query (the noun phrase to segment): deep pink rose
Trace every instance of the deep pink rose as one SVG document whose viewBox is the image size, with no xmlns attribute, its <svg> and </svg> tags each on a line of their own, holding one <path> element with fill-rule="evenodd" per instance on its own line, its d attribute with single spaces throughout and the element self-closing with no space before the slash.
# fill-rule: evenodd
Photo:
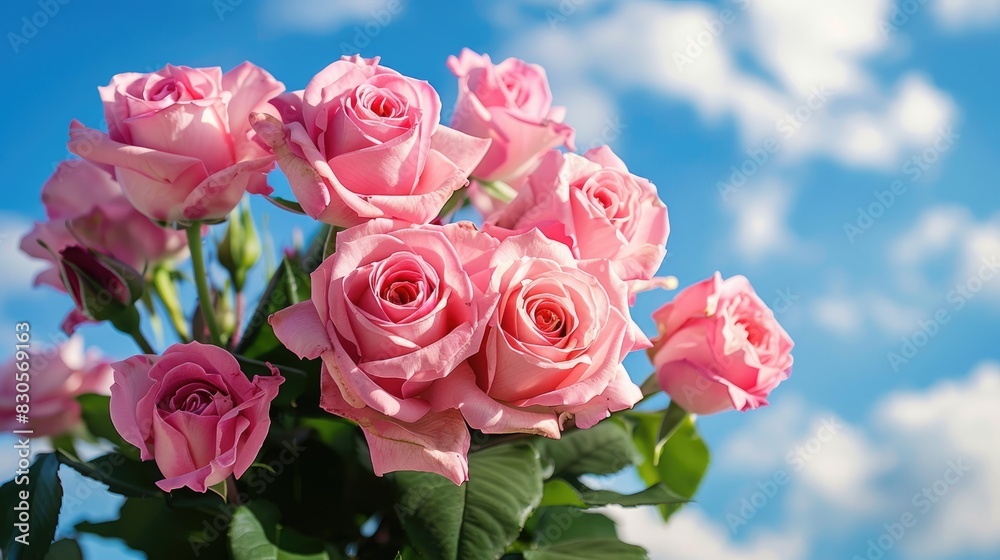
<svg viewBox="0 0 1000 560">
<path fill-rule="evenodd" d="M 165 479 L 156 483 L 162 490 L 168 491 L 186 486 L 197 492 L 203 492 L 234 474 L 238 479 L 251 466 L 261 448 L 270 426 L 269 409 L 283 379 L 276 368 L 270 366 L 273 376 L 256 376 L 251 382 L 242 371 L 236 359 L 223 348 L 192 342 L 185 344 L 174 344 L 160 355 L 138 355 L 114 364 L 114 384 L 111 388 L 111 416 L 115 427 L 124 439 L 139 448 L 142 460 L 154 459 Z"/>
<path fill-rule="evenodd" d="M 647 180 L 631 174 L 623 162 L 606 145 L 588 151 L 582 156 L 551 150 L 511 204 L 489 220 L 496 227 L 519 232 L 538 227 L 546 236 L 569 245 L 577 259 L 610 259 L 617 275 L 626 281 L 651 279 L 662 262 L 669 231 L 667 208 L 658 196 L 656 187 Z M 488 227 L 487 231 L 502 237 L 501 233 Z"/>
<path fill-rule="evenodd" d="M 434 219 L 453 192 L 467 184 L 467 179 L 486 151 L 489 141 L 469 136 L 439 124 L 441 106 L 437 92 L 426 82 L 407 77 L 378 64 L 378 59 L 364 59 L 354 55 L 335 62 L 313 77 L 304 91 L 283 96 L 274 102 L 281 112 L 284 125 L 271 117 L 255 116 L 253 125 L 264 141 L 271 145 L 298 201 L 309 216 L 330 224 L 347 227 L 360 224 L 369 219 L 383 217 L 424 224 Z"/>
<path fill-rule="evenodd" d="M 17 354 L 0 366 L 0 428 L 6 432 L 13 430 L 33 430 L 32 437 L 57 436 L 69 432 L 81 422 L 80 407 L 75 398 L 80 395 L 91 393 L 108 395 L 112 382 L 112 370 L 109 362 L 104 360 L 94 351 L 84 352 L 82 338 L 72 336 L 64 343 L 56 347 L 50 352 L 39 351 L 39 347 L 32 342 L 28 360 L 19 360 Z M 18 404 L 27 404 L 29 423 L 25 424 L 17 421 Z M 25 383 L 27 392 L 17 390 L 19 383 Z M 21 362 L 29 365 L 18 367 Z M 29 401 L 21 395 L 28 395 Z"/>
<path fill-rule="evenodd" d="M 185 232 L 160 227 L 135 209 L 124 195 L 121 187 L 108 170 L 84 160 L 68 160 L 59 164 L 58 168 L 42 187 L 42 198 L 48 221 L 36 223 L 34 227 L 21 241 L 21 250 L 33 257 L 50 261 L 54 265 L 38 274 L 35 282 L 63 289 L 53 252 L 57 254 L 68 246 L 80 244 L 110 256 L 141 272 L 162 262 L 180 258 L 186 255 L 187 248 Z M 39 241 L 48 246 L 47 251 Z"/>
<path fill-rule="evenodd" d="M 274 314 L 270 320 L 280 341 L 302 358 L 323 358 L 322 405 L 328 412 L 359 422 L 366 434 L 376 475 L 398 470 L 418 470 L 438 473 L 458 483 L 468 479 L 467 453 L 471 438 L 460 413 L 454 410 L 433 411 L 423 395 L 432 384 L 452 374 L 467 358 L 479 350 L 485 328 L 498 300 L 496 294 L 488 294 L 472 280 L 478 274 L 488 277 L 489 259 L 498 242 L 468 223 L 413 226 L 388 220 L 374 220 L 338 234 L 336 251 L 312 275 L 312 298 Z"/>
<path fill-rule="evenodd" d="M 731 409 L 745 411 L 767 405 L 767 395 L 781 382 L 789 377 L 793 360 L 791 352 L 794 343 L 743 276 L 735 276 L 724 281 L 718 272 L 712 277 L 682 290 L 674 299 L 652 314 L 660 333 L 649 353 L 654 364 L 661 387 L 673 400 L 687 411 L 698 414 L 709 414 Z"/>
<path fill-rule="evenodd" d="M 626 284 L 616 277 L 605 261 L 576 262 L 568 248 L 534 231 L 503 240 L 492 256 L 489 291 L 501 295 L 496 313 L 491 320 L 480 352 L 470 360 L 471 370 L 459 370 L 432 388 L 431 399 L 436 409 L 459 408 L 471 427 L 490 433 L 528 432 L 558 438 L 562 422 L 572 416 L 579 428 L 589 428 L 615 411 L 629 408 L 641 399 L 641 392 L 630 380 L 621 362 L 630 351 L 649 347 L 649 342 L 629 316 Z"/>
<path fill-rule="evenodd" d="M 85 127 L 76 120 L 71 124 L 69 150 L 96 163 L 113 166 L 127 197 L 137 209 L 154 220 L 171 223 L 199 220 L 213 221 L 224 219 L 245 193 L 270 194 L 265 174 L 273 168 L 274 156 L 254 140 L 249 120 L 250 113 L 269 110 L 269 100 L 284 91 L 284 86 L 264 70 L 246 61 L 224 75 L 219 67 L 201 69 L 168 65 L 154 74 L 127 73 L 115 75 L 108 86 L 99 88 L 104 107 L 108 130 L 107 134 Z"/>
<path fill-rule="evenodd" d="M 459 57 L 449 56 L 448 67 L 458 77 L 459 93 L 451 124 L 455 129 L 480 138 L 490 138 L 492 142 L 486 155 L 473 173 L 476 180 L 489 182 L 500 181 L 515 191 L 548 150 L 563 145 L 573 151 L 573 129 L 562 123 L 565 113 L 564 107 L 552 107 L 552 94 L 543 68 L 511 57 L 498 64 L 493 64 L 488 55 L 481 55 L 464 48 Z M 491 195 L 475 180 L 469 191 L 473 202 L 484 215 L 490 215 L 504 203 Z"/>
</svg>

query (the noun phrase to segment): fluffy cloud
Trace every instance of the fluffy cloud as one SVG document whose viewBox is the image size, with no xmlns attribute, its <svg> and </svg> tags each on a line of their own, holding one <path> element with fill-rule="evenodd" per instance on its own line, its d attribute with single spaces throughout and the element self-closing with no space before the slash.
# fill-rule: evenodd
<svg viewBox="0 0 1000 560">
<path fill-rule="evenodd" d="M 767 256 L 777 254 L 787 254 L 794 251 L 801 253 L 802 243 L 788 227 L 788 216 L 793 198 L 791 189 L 780 183 L 764 183 L 737 190 L 729 198 L 725 207 L 735 218 L 731 242 L 735 244 L 736 251 L 741 257 L 751 261 L 758 261 Z"/>
<path fill-rule="evenodd" d="M 20 238 L 31 228 L 31 224 L 21 216 L 10 214 L 0 214 L 0 260 L 4 265 L 5 272 L 0 277 L 0 301 L 12 301 L 22 296 L 30 291 L 34 275 L 44 267 L 44 263 L 28 257 L 19 250 Z"/>
<path fill-rule="evenodd" d="M 590 110 L 596 105 L 607 107 L 606 94 L 581 94 L 615 85 L 627 90 L 639 89 L 690 102 L 703 117 L 713 122 L 727 116 L 737 122 L 744 145 L 754 146 L 770 137 L 782 142 L 795 135 L 782 155 L 793 158 L 822 154 L 852 166 L 885 168 L 898 162 L 907 151 L 923 147 L 936 132 L 955 118 L 953 101 L 919 74 L 905 73 L 896 84 L 883 84 L 868 66 L 868 60 L 887 51 L 892 41 L 878 30 L 892 9 L 890 0 L 846 0 L 839 2 L 788 0 L 734 0 L 717 7 L 702 2 L 666 3 L 647 0 L 630 0 L 619 2 L 587 2 L 584 9 L 574 2 L 550 2 L 545 12 L 536 11 L 541 2 L 522 2 L 537 9 L 532 18 L 509 6 L 499 11 L 498 23 L 519 30 L 505 50 L 547 66 L 557 91 L 576 92 L 576 97 L 591 100 L 578 106 L 573 98 L 566 101 L 569 122 L 583 121 L 581 138 L 587 142 L 597 124 L 615 113 L 599 114 Z M 751 60 L 767 72 L 773 80 L 745 68 L 741 60 Z M 603 99 L 599 105 L 592 102 L 596 95 Z"/>
<path fill-rule="evenodd" d="M 889 254 L 902 286 L 914 293 L 927 292 L 938 293 L 942 296 L 951 289 L 964 287 L 969 299 L 982 292 L 993 299 L 1000 299 L 1000 217 L 1000 213 L 984 220 L 978 220 L 967 207 L 953 205 L 943 205 L 926 208 L 910 229 L 900 234 L 890 246 Z M 953 270 L 948 286 L 932 286 L 925 273 L 928 266 L 942 264 Z"/>
<path fill-rule="evenodd" d="M 643 546 L 649 551 L 650 560 L 697 560 L 714 559 L 737 560 L 797 560 L 805 558 L 806 543 L 797 535 L 786 535 L 771 533 L 758 534 L 747 543 L 734 543 L 729 540 L 728 531 L 708 518 L 706 514 L 695 506 L 690 506 L 671 518 L 668 528 L 664 530 L 662 518 L 652 509 L 642 509 L 608 508 L 605 512 L 617 522 L 619 537 L 626 541 Z"/>
<path fill-rule="evenodd" d="M 970 28 L 980 28 L 992 26 L 1000 22 L 1000 0 L 936 0 L 932 5 L 935 14 L 945 28 L 955 31 L 964 30 Z"/>
<path fill-rule="evenodd" d="M 899 391 L 888 395 L 873 405 L 869 423 L 852 424 L 793 397 L 761 411 L 719 449 L 716 466 L 749 481 L 745 493 L 736 493 L 730 501 L 728 514 L 738 515 L 741 499 L 757 491 L 756 480 L 770 480 L 778 470 L 788 473 L 789 481 L 764 507 L 784 522 L 777 524 L 751 518 L 737 540 L 727 529 L 727 512 L 710 515 L 692 507 L 683 510 L 664 530 L 651 512 L 639 510 L 611 510 L 623 539 L 649 548 L 653 558 L 689 559 L 720 558 L 793 560 L 816 557 L 847 557 L 865 550 L 851 550 L 869 539 L 878 540 L 886 524 L 897 522 L 906 512 L 916 517 L 919 530 L 910 530 L 894 543 L 907 558 L 940 558 L 1000 551 L 1000 448 L 987 444 L 992 434 L 1000 433 L 1000 364 L 984 361 L 963 378 L 941 382 L 923 390 Z M 816 545 L 832 533 L 851 536 L 824 543 L 822 555 Z"/>
</svg>

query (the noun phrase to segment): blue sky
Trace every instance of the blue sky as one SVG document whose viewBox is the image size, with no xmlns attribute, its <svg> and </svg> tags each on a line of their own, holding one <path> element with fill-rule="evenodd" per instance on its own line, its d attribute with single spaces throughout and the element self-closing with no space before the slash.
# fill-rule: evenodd
<svg viewBox="0 0 1000 560">
<path fill-rule="evenodd" d="M 16 253 L 17 238 L 44 213 L 38 197 L 41 184 L 67 152 L 64 144 L 72 117 L 97 127 L 103 119 L 96 87 L 122 71 L 151 71 L 168 63 L 229 68 L 247 59 L 262 65 L 293 90 L 345 51 L 382 56 L 384 64 L 433 83 L 449 108 L 457 92 L 444 60 L 465 46 L 501 58 L 512 55 L 546 66 L 558 104 L 566 105 L 581 148 L 608 142 L 636 174 L 652 179 L 669 208 L 672 230 L 662 271 L 689 285 L 719 270 L 726 276 L 745 273 L 796 341 L 794 374 L 775 392 L 771 408 L 698 420 L 716 456 L 698 501 L 664 528 L 643 510 L 616 511 L 624 537 L 651 548 L 653 558 L 813 559 L 866 557 L 868 546 L 908 512 L 916 518 L 883 558 L 987 559 L 1000 553 L 1000 412 L 999 277 L 991 265 L 1000 255 L 1000 200 L 996 180 L 1000 155 L 1000 112 L 995 91 L 1000 84 L 1000 0 L 738 0 L 675 2 L 640 0 L 525 0 L 422 5 L 408 0 L 333 2 L 314 0 L 172 1 L 171 9 L 109 1 L 97 6 L 70 1 L 44 19 L 36 1 L 5 2 L 0 11 L 7 43 L 0 47 L 5 86 L 0 92 L 8 140 L 0 158 L 6 184 L 0 206 L 0 324 L 11 333 L 14 321 L 32 320 L 37 331 L 55 333 L 69 302 L 50 291 L 28 291 L 35 268 Z M 310 225 L 254 200 L 255 213 L 268 213 L 276 247 L 290 243 L 293 229 Z M 135 350 L 105 328 L 83 328 L 86 342 L 120 358 Z M 651 335 L 650 312 L 672 296 L 664 292 L 642 295 L 634 315 Z M 66 521 L 113 516 L 115 501 L 104 498 L 98 507 L 68 511 Z M 744 506 L 783 472 L 788 479 L 753 512 Z M 651 368 L 638 354 L 626 363 L 639 382 Z M 121 547 L 91 538 L 86 544 L 93 558 Z M 944 494 L 927 508 L 914 495 L 934 486 Z M 34 35 L 21 18 L 45 20 Z M 949 461 L 970 467 L 957 480 Z M 907 339 L 920 347 L 904 354 Z"/>
</svg>

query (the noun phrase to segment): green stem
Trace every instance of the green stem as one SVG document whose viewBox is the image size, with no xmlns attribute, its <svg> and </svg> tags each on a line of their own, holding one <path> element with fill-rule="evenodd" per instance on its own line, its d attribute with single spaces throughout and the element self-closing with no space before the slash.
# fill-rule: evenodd
<svg viewBox="0 0 1000 560">
<path fill-rule="evenodd" d="M 657 373 L 653 372 L 642 384 L 640 387 L 643 397 L 641 402 L 653 396 L 662 392 L 662 390 L 658 380 Z"/>
<path fill-rule="evenodd" d="M 161 266 L 154 269 L 152 276 L 152 287 L 162 304 L 170 321 L 182 343 L 190 342 L 191 338 L 183 311 L 180 306 L 176 285 L 171 277 L 170 270 L 165 267 Z"/>
<path fill-rule="evenodd" d="M 155 350 L 152 347 L 142 333 L 137 329 L 132 332 L 128 333 L 135 341 L 139 346 L 144 353 L 149 354 L 156 354 Z"/>
<path fill-rule="evenodd" d="M 201 222 L 196 222 L 187 229 L 187 238 L 194 270 L 194 274 L 199 300 L 199 307 L 209 332 L 212 344 L 222 347 L 222 340 L 215 314 L 213 303 L 209 289 L 202 249 Z"/>
<path fill-rule="evenodd" d="M 147 354 L 157 354 L 141 332 L 141 320 L 137 309 L 133 305 L 108 320 L 119 331 L 130 336 L 138 345 L 143 352 Z"/>
</svg>

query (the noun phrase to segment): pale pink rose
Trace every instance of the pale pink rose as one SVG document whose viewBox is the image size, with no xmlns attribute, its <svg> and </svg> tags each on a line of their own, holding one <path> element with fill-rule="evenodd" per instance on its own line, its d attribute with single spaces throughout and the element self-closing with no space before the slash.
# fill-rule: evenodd
<svg viewBox="0 0 1000 560">
<path fill-rule="evenodd" d="M 572 152 L 574 132 L 572 128 L 562 122 L 566 113 L 564 107 L 552 107 L 552 97 L 544 68 L 511 57 L 494 65 L 488 55 L 481 55 L 464 48 L 459 57 L 449 56 L 448 66 L 458 79 L 459 92 L 451 123 L 453 128 L 471 135 L 492 140 L 489 150 L 472 174 L 477 180 L 470 187 L 470 195 L 475 206 L 486 216 L 505 204 L 484 191 L 478 181 L 494 182 L 499 181 L 516 190 L 548 150 L 564 144 Z"/>
<path fill-rule="evenodd" d="M 36 284 L 45 284 L 64 290 L 54 255 L 71 245 L 81 245 L 110 256 L 141 272 L 159 263 L 185 257 L 187 250 L 185 232 L 160 227 L 135 209 L 125 197 L 121 187 L 108 170 L 84 160 L 68 160 L 60 163 L 55 172 L 42 187 L 42 198 L 48 221 L 35 223 L 34 228 L 22 238 L 20 248 L 28 255 L 51 262 L 52 266 L 39 273 L 35 280 Z"/>
<path fill-rule="evenodd" d="M 459 370 L 433 387 L 431 399 L 436 409 L 459 408 L 470 426 L 488 433 L 529 432 L 558 439 L 562 422 L 572 416 L 578 428 L 589 428 L 615 411 L 629 408 L 641 399 L 641 392 L 630 380 L 621 363 L 629 352 L 649 347 L 649 341 L 629 317 L 627 284 L 616 277 L 605 261 L 576 262 L 568 248 L 534 231 L 508 238 L 499 245 L 492 257 L 489 291 L 501 295 L 497 310 L 491 320 L 480 352 L 470 360 L 471 370 Z"/>
<path fill-rule="evenodd" d="M 376 475 L 398 470 L 416 470 L 439 473 L 459 484 L 468 477 L 467 451 L 471 440 L 461 414 L 454 410 L 433 411 L 423 395 L 431 385 L 449 376 L 480 348 L 485 328 L 498 300 L 496 294 L 488 294 L 472 280 L 478 274 L 488 278 L 489 259 L 498 242 L 467 223 L 413 226 L 388 220 L 374 220 L 338 234 L 336 251 L 312 274 L 312 300 L 288 307 L 269 318 L 279 340 L 303 359 L 323 359 L 322 406 L 331 413 L 357 421 L 365 431 Z"/>
<path fill-rule="evenodd" d="M 94 351 L 84 352 L 82 339 L 78 336 L 70 338 L 64 343 L 47 351 L 32 341 L 27 352 L 30 357 L 25 360 L 19 360 L 17 354 L 0 366 L 0 426 L 6 433 L 12 430 L 33 430 L 32 437 L 55 436 L 67 433 L 80 424 L 81 414 L 79 403 L 75 400 L 77 396 L 90 393 L 108 395 L 112 382 L 112 370 L 108 361 L 104 360 Z M 17 421 L 18 404 L 27 404 L 29 423 L 25 424 Z M 28 392 L 18 391 L 19 383 L 24 383 Z M 27 394 L 30 401 L 20 396 Z M 21 362 L 29 365 L 18 367 Z"/>
<path fill-rule="evenodd" d="M 667 208 L 658 196 L 656 187 L 647 180 L 631 174 L 623 162 L 606 145 L 589 150 L 582 156 L 551 150 L 511 204 L 489 219 L 490 224 L 499 228 L 520 232 L 536 227 L 552 239 L 565 243 L 579 259 L 609 259 L 619 277 L 627 281 L 651 279 L 662 262 L 669 231 Z M 487 231 L 499 237 L 506 235 L 488 226 Z"/>
<path fill-rule="evenodd" d="M 793 360 L 791 352 L 794 343 L 743 276 L 736 276 L 723 281 L 718 271 L 714 276 L 682 290 L 674 299 L 652 314 L 660 333 L 649 352 L 662 388 L 678 404 L 687 411 L 698 414 L 709 414 L 731 409 L 745 411 L 767 405 L 767 396 L 782 381 L 789 377 Z"/>
<path fill-rule="evenodd" d="M 156 483 L 162 490 L 169 491 L 186 486 L 199 493 L 233 475 L 238 479 L 251 466 L 262 446 L 270 426 L 269 407 L 284 379 L 269 363 L 273 376 L 255 376 L 249 380 L 234 357 L 222 348 L 192 342 L 185 344 L 174 344 L 160 355 L 138 355 L 113 364 L 115 381 L 111 389 L 111 418 L 116 429 L 125 440 L 139 448 L 142 460 L 154 459 L 165 479 Z"/>
<path fill-rule="evenodd" d="M 336 61 L 312 78 L 304 91 L 286 95 L 273 102 L 279 109 L 284 123 L 263 115 L 255 116 L 253 125 L 263 140 L 274 148 L 279 164 L 304 211 L 317 220 L 343 227 L 358 225 L 369 219 L 383 217 L 423 224 L 434 219 L 453 192 L 467 184 L 467 179 L 486 151 L 490 141 L 469 136 L 439 124 L 441 106 L 437 92 L 426 82 L 407 77 L 378 64 L 378 59 L 365 59 L 355 56 Z"/>
<path fill-rule="evenodd" d="M 76 120 L 71 124 L 69 150 L 96 163 L 112 166 L 130 202 L 140 211 L 154 220 L 170 223 L 184 223 L 196 220 L 215 221 L 224 219 L 246 192 L 268 194 L 272 191 L 266 182 L 266 173 L 273 168 L 274 156 L 252 138 L 249 114 L 270 109 L 269 100 L 284 91 L 284 86 L 264 70 L 247 61 L 225 74 L 217 67 L 200 69 L 168 65 L 155 73 L 127 73 L 115 75 L 108 86 L 99 88 L 109 129 L 107 134 L 85 127 Z"/>
</svg>

